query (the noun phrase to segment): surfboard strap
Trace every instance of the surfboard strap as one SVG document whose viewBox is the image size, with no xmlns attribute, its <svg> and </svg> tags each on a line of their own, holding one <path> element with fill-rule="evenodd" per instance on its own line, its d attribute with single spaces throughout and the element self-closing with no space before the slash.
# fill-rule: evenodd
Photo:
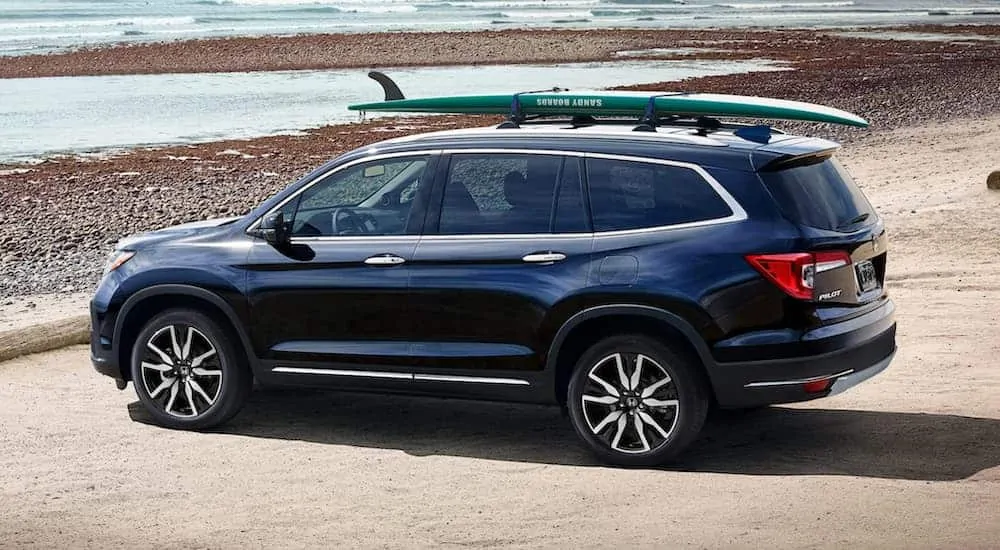
<svg viewBox="0 0 1000 550">
<path fill-rule="evenodd" d="M 498 126 L 498 129 L 504 129 L 519 128 L 521 123 L 526 120 L 526 116 L 524 115 L 519 96 L 527 94 L 546 93 L 555 93 L 568 91 L 568 89 L 554 87 L 549 89 L 521 92 L 513 94 L 511 102 L 511 110 L 510 114 L 506 120 Z"/>
</svg>

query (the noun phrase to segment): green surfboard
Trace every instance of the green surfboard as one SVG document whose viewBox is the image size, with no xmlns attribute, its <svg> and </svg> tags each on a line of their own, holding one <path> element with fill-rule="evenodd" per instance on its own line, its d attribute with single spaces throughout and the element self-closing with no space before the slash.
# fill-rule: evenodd
<svg viewBox="0 0 1000 550">
<path fill-rule="evenodd" d="M 523 115 L 642 117 L 653 98 L 656 117 L 681 116 L 733 117 L 818 122 L 867 127 L 869 123 L 864 119 L 846 111 L 809 103 L 760 97 L 718 94 L 689 93 L 588 91 L 548 91 L 514 94 L 447 96 L 394 100 L 352 105 L 347 108 L 357 111 L 456 114 L 511 114 L 512 104 L 516 94 Z"/>
</svg>

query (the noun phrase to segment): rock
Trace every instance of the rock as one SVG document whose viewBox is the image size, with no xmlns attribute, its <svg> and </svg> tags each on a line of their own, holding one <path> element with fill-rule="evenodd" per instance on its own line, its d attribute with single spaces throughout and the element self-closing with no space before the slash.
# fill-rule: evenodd
<svg viewBox="0 0 1000 550">
<path fill-rule="evenodd" d="M 988 189 L 995 190 L 1000 190 L 1000 170 L 992 172 L 988 177 L 987 181 L 987 185 Z"/>
</svg>

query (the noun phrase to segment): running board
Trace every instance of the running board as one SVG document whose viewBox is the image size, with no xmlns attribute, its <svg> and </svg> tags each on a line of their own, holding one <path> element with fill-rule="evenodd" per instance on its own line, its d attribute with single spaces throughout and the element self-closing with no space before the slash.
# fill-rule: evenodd
<svg viewBox="0 0 1000 550">
<path fill-rule="evenodd" d="M 382 379 L 417 381 L 488 384 L 530 386 L 529 382 L 523 379 L 445 375 L 425 374 L 394 372 L 358 370 L 323 369 L 296 367 L 275 367 L 270 372 L 278 374 L 296 374 L 333 376 L 359 378 Z"/>
</svg>

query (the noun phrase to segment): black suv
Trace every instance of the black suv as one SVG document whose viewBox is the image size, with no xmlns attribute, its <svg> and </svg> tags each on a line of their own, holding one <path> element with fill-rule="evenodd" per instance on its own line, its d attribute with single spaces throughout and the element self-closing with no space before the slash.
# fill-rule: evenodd
<svg viewBox="0 0 1000 550">
<path fill-rule="evenodd" d="M 710 407 L 745 408 L 825 397 L 842 391 L 886 369 L 895 352 L 894 306 L 883 290 L 887 244 L 882 221 L 833 156 L 836 143 L 776 133 L 763 140 L 744 138 L 736 127 L 693 128 L 679 122 L 637 133 L 628 124 L 550 122 L 431 133 L 372 144 L 331 161 L 241 218 L 191 223 L 121 240 L 92 303 L 92 357 L 97 371 L 117 379 L 120 389 L 131 379 L 142 403 L 159 423 L 174 428 L 202 429 L 227 421 L 242 408 L 255 380 L 262 386 L 288 385 L 555 404 L 567 407 L 573 426 L 590 449 L 609 462 L 627 465 L 658 464 L 683 450 L 699 433 Z"/>
</svg>

